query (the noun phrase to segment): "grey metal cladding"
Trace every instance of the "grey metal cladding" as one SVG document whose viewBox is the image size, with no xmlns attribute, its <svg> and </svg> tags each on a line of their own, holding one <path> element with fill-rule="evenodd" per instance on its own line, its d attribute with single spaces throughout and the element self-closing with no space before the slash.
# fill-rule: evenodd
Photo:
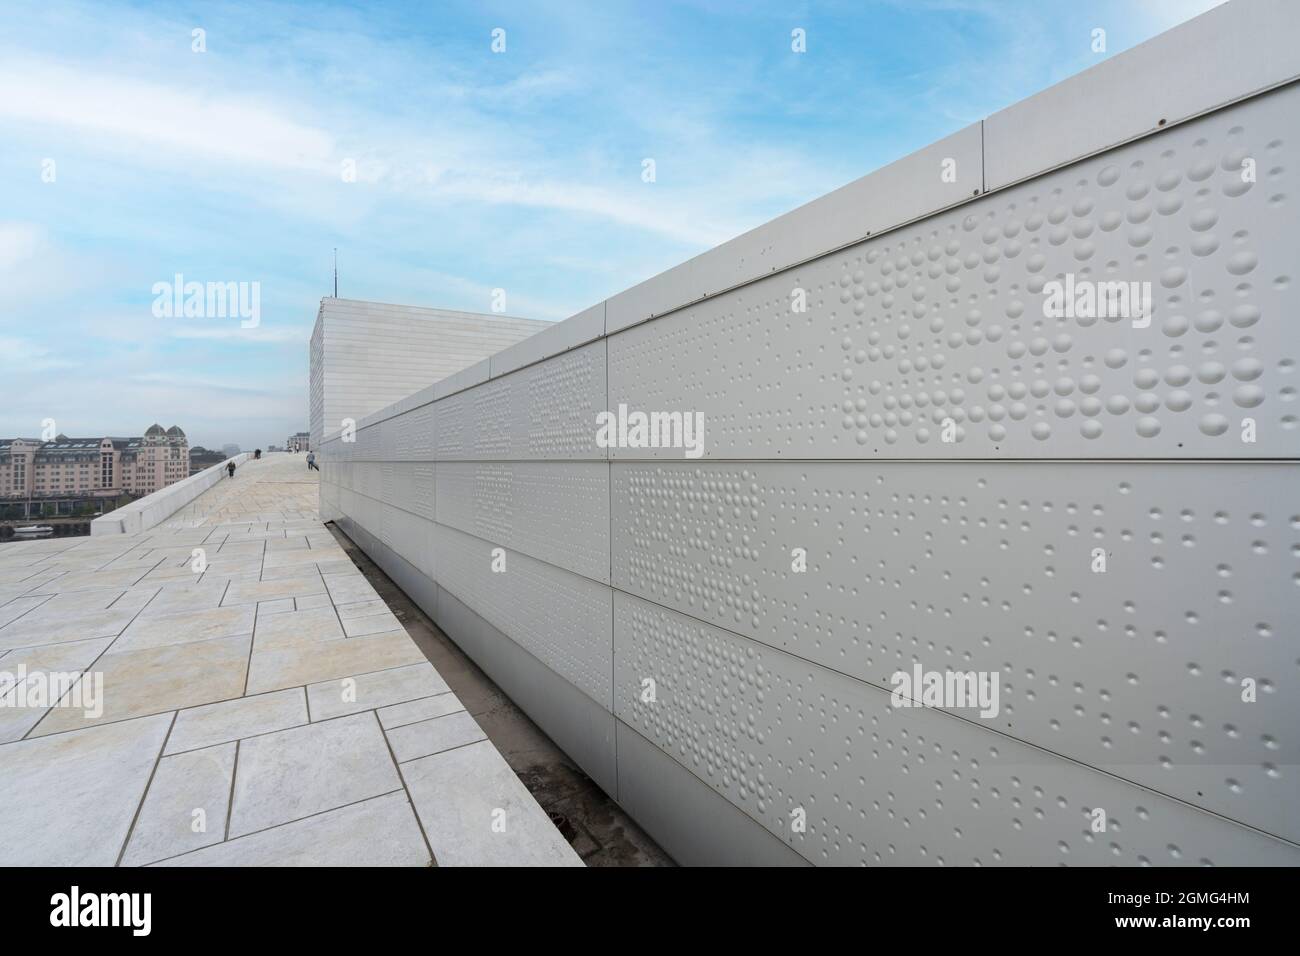
<svg viewBox="0 0 1300 956">
<path fill-rule="evenodd" d="M 558 676 L 519 702 L 616 783 L 617 798 L 688 862 L 1094 865 L 1300 864 L 1300 430 L 1297 425 L 1295 146 L 1300 140 L 1300 85 L 1275 87 L 1299 57 L 1300 13 L 1273 0 L 1236 1 L 1053 90 L 972 127 L 373 413 L 351 441 L 323 445 L 322 508 L 410 584 L 406 562 L 428 577 L 453 638 L 510 665 L 514 681 L 545 667 Z M 684 450 L 597 447 L 596 413 L 623 405 L 630 411 L 703 414 L 705 458 L 687 460 Z M 895 676 L 917 669 L 955 680 L 996 678 L 997 706 L 894 706 Z M 1151 314 L 1046 311 L 1048 282 L 1111 292 L 1150 282 Z M 327 423 L 339 388 L 327 325 L 322 363 L 312 358 L 313 431 L 321 386 Z M 1165 58 L 1179 88 L 1134 97 L 1124 77 L 1161 76 Z M 1061 130 L 1063 104 L 1078 99 L 1089 128 Z M 986 173 L 998 191 L 973 199 L 961 177 Z M 1235 74 L 1221 68 L 1251 47 L 1261 54 Z M 1148 108 L 1174 124 L 1144 138 Z M 946 158 L 956 159 L 957 184 L 939 178 Z M 1212 74 L 1192 82 L 1198 49 Z M 791 830 L 793 810 L 807 813 L 807 833 Z M 706 841 L 698 813 L 713 813 Z"/>
<path fill-rule="evenodd" d="M 700 411 L 704 415 L 705 458 L 1101 458 L 1294 457 L 1300 452 L 1296 392 L 1300 331 L 1291 186 L 1297 173 L 1284 154 L 1300 137 L 1300 89 L 1297 84 L 1008 189 L 609 338 L 610 407 Z M 1045 317 L 1045 283 L 1068 280 L 1077 286 L 1107 283 L 1151 283 L 1151 325 L 1138 329 L 1130 319 Z M 681 450 L 617 448 L 614 459 L 681 457 Z M 1243 181 L 1242 158 L 1257 158 L 1258 181 Z M 807 292 L 807 312 L 791 311 L 797 288 Z"/>
<path fill-rule="evenodd" d="M 439 572 L 437 584 L 603 707 L 612 713 L 612 601 L 610 587 L 503 547 L 500 554 L 494 555 L 496 544 L 439 523 L 434 528 L 435 561 Z M 504 560 L 504 572 L 492 572 L 494 558 Z"/>
<path fill-rule="evenodd" d="M 431 520 L 436 520 L 436 482 L 435 465 L 431 460 L 412 463 L 411 472 L 411 479 L 413 486 L 413 496 L 409 504 L 409 509 L 416 514 Z"/>
<path fill-rule="evenodd" d="M 1300 634 L 1300 581 L 1293 558 L 1300 553 L 1299 467 L 1290 464 L 1104 463 L 757 462 L 724 464 L 616 463 L 612 465 L 613 585 L 883 688 L 897 671 L 954 669 L 1000 673 L 1001 706 L 995 729 L 1300 843 Z M 1244 678 L 1257 681 L 1257 701 L 1243 701 Z"/>
<path fill-rule="evenodd" d="M 1300 76 L 1300 48 L 1294 40 L 1300 32 L 1300 5 L 1291 0 L 1240 0 L 1220 5 L 1176 28 L 1106 59 L 1095 66 L 992 115 L 984 121 L 984 153 L 987 188 L 998 188 L 1117 144 Z"/>
<path fill-rule="evenodd" d="M 615 590 L 615 715 L 812 862 L 824 865 L 1300 865 L 1300 848 L 988 730 L 970 721 L 927 708 L 894 708 L 888 692 L 636 597 Z M 792 833 L 792 812 L 806 813 L 806 833 Z M 1092 831 L 1097 809 L 1105 812 L 1106 832 Z M 646 679 L 653 681 L 654 702 L 646 702 Z"/>
<path fill-rule="evenodd" d="M 496 377 L 602 338 L 605 333 L 605 302 L 601 303 L 544 329 L 489 357 L 491 376 Z"/>
<path fill-rule="evenodd" d="M 526 382 L 522 406 L 516 406 L 514 445 L 516 457 L 556 459 L 606 459 L 605 451 L 596 445 L 596 415 L 606 407 L 606 344 L 604 339 L 554 357 L 515 374 Z"/>
<path fill-rule="evenodd" d="M 395 433 L 393 452 L 394 459 L 401 461 L 433 461 L 435 452 L 434 407 L 431 403 L 416 408 L 394 417 L 388 429 Z"/>
<path fill-rule="evenodd" d="M 462 392 L 442 399 L 435 403 L 437 424 L 435 438 L 435 459 L 440 461 L 470 458 L 469 449 L 471 438 L 467 421 L 469 415 L 467 394 Z"/>
<path fill-rule="evenodd" d="M 434 403 L 438 422 L 436 450 L 437 460 L 548 459 L 606 459 L 606 451 L 596 445 L 596 415 L 606 404 L 605 341 L 601 340 L 463 390 Z"/>
<path fill-rule="evenodd" d="M 456 642 L 516 704 L 526 711 L 541 730 L 549 736 L 602 788 L 612 795 L 617 787 L 615 760 L 615 720 L 607 707 L 597 703 L 466 606 L 449 592 L 437 588 L 435 621 L 446 633 L 455 635 Z"/>
<path fill-rule="evenodd" d="M 834 248 L 850 245 L 866 236 L 927 215 L 979 193 L 983 183 L 981 123 L 976 123 L 852 182 L 610 298 L 606 303 L 605 332 L 611 333 L 812 258 Z"/>
<path fill-rule="evenodd" d="M 622 722 L 615 721 L 618 787 L 617 800 L 660 845 L 682 866 L 810 866 L 808 861 L 764 829 L 658 747 Z"/>
<path fill-rule="evenodd" d="M 340 432 L 347 418 L 359 424 L 392 409 L 414 393 L 481 360 L 486 379 L 487 356 L 540 330 L 548 329 L 552 322 L 342 299 L 322 298 L 316 323 L 322 336 L 317 344 L 314 331 L 310 356 L 313 369 L 326 368 L 325 376 L 314 376 L 311 396 L 313 426 L 322 428 L 316 444 Z"/>
<path fill-rule="evenodd" d="M 445 462 L 437 464 L 437 521 L 608 585 L 610 573 L 609 465 L 605 462 L 508 461 L 504 462 Z"/>
</svg>

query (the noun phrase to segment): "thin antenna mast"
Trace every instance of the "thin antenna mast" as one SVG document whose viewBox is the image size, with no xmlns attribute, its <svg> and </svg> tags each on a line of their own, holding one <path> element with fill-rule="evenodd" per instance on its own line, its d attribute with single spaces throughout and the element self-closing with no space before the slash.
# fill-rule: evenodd
<svg viewBox="0 0 1300 956">
<path fill-rule="evenodd" d="M 334 298 L 338 299 L 338 277 L 337 254 L 337 249 L 335 246 L 334 251 Z"/>
</svg>

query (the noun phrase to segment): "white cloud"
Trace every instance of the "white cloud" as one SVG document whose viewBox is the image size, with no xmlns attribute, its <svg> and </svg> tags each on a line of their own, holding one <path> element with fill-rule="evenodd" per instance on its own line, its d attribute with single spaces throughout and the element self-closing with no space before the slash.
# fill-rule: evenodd
<svg viewBox="0 0 1300 956">
<path fill-rule="evenodd" d="M 15 121 L 52 126 L 129 141 L 146 150 L 158 150 L 190 160 L 199 155 L 215 162 L 230 161 L 272 168 L 321 171 L 331 166 L 336 144 L 327 132 L 297 123 L 286 113 L 256 101 L 231 95 L 211 96 L 178 84 L 165 86 L 109 73 L 72 69 L 40 59 L 10 60 L 0 66 L 0 117 Z"/>
<path fill-rule="evenodd" d="M 322 189 L 337 189 L 344 160 L 354 160 L 359 180 L 407 198 L 479 202 L 585 214 L 696 246 L 711 246 L 736 234 L 735 224 L 700 221 L 696 202 L 684 202 L 661 187 L 648 186 L 630 172 L 623 188 L 611 188 L 554 176 L 546 170 L 546 158 L 534 154 L 532 164 L 503 163 L 500 157 L 514 152 L 520 137 L 508 125 L 473 114 L 470 123 L 459 117 L 448 136 L 430 135 L 352 115 L 340 107 L 329 121 L 341 135 L 293 119 L 314 110 L 297 100 L 257 99 L 170 82 L 165 85 L 110 72 L 73 69 L 45 59 L 31 58 L 0 64 L 0 119 L 40 128 L 56 127 L 149 168 L 165 168 L 192 175 L 202 168 L 228 178 L 233 164 L 263 174 L 311 175 Z M 499 97 L 518 97 L 521 91 L 549 89 L 565 81 L 547 73 L 521 79 L 497 92 Z M 640 186 L 646 197 L 628 195 Z"/>
<path fill-rule="evenodd" d="M 0 369 L 10 372 L 25 372 L 44 371 L 77 368 L 80 363 L 65 357 L 46 347 L 30 340 L 12 336 L 0 336 Z"/>
<path fill-rule="evenodd" d="M 40 248 L 44 245 L 44 229 L 31 224 L 20 222 L 0 222 L 0 274 L 16 269 L 35 257 Z"/>
<path fill-rule="evenodd" d="M 734 236 L 741 230 L 736 225 L 717 225 L 699 214 L 698 207 L 687 209 L 678 201 L 656 195 L 657 184 L 645 184 L 629 175 L 629 180 L 647 196 L 643 199 L 632 198 L 610 189 L 570 182 L 491 180 L 476 175 L 442 182 L 436 191 L 443 196 L 476 201 L 551 209 L 603 218 L 628 227 L 645 229 L 684 243 L 708 247 L 718 244 Z"/>
<path fill-rule="evenodd" d="M 180 320 L 169 329 L 171 338 L 195 340 L 241 342 L 257 344 L 293 342 L 308 343 L 311 333 L 311 326 L 280 326 L 260 325 L 250 328 L 242 328 L 238 320 L 231 319 L 223 325 L 214 320 Z"/>
</svg>

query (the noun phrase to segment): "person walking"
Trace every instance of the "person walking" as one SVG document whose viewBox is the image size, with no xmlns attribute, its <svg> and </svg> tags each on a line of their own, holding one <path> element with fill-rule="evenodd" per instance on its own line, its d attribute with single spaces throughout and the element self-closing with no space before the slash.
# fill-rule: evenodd
<svg viewBox="0 0 1300 956">
<path fill-rule="evenodd" d="M 235 462 L 231 460 L 227 462 L 226 466 L 230 478 L 233 478 L 236 468 Z"/>
<path fill-rule="evenodd" d="M 310 471 L 312 469 L 319 470 L 319 469 L 315 462 L 315 453 L 310 451 L 307 453 L 306 462 Z"/>
</svg>

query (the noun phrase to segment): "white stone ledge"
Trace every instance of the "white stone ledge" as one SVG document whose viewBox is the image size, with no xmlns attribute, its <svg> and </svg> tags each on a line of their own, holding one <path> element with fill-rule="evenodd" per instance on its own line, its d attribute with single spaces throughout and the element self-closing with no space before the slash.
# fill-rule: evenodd
<svg viewBox="0 0 1300 956">
<path fill-rule="evenodd" d="M 191 502 L 223 478 L 228 461 L 234 461 L 238 467 L 248 459 L 248 453 L 241 454 L 217 464 L 96 519 L 91 522 L 91 536 L 114 534 L 134 534 L 153 528 Z"/>
</svg>

